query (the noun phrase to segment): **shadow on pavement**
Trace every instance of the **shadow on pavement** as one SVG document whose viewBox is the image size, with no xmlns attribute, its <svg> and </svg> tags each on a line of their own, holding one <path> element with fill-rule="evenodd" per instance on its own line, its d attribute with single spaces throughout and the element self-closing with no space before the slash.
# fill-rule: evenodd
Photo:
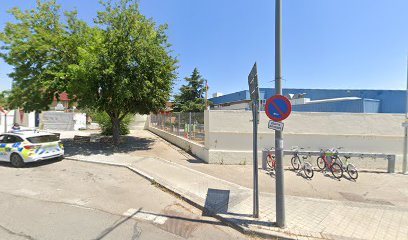
<svg viewBox="0 0 408 240">
<path fill-rule="evenodd" d="M 21 168 L 33 168 L 42 166 L 56 163 L 62 161 L 58 159 L 50 159 L 48 160 L 44 160 L 36 162 L 33 162 L 25 163 L 24 167 Z M 3 167 L 14 168 L 14 166 L 12 166 L 10 162 L 0 162 L 0 167 Z"/>
<path fill-rule="evenodd" d="M 151 145 L 154 141 L 153 139 L 133 137 L 134 136 L 124 136 L 125 141 L 119 145 L 115 146 L 110 143 L 91 142 L 79 143 L 74 142 L 73 139 L 63 139 L 61 140 L 64 145 L 65 149 L 65 156 L 68 157 L 76 155 L 83 155 L 88 156 L 96 154 L 107 155 L 107 156 L 111 155 L 115 153 L 127 153 L 136 151 L 147 150 L 151 149 Z"/>
<path fill-rule="evenodd" d="M 190 164 L 191 163 L 206 164 L 206 162 L 200 159 L 195 158 L 193 159 L 189 159 L 187 160 Z"/>
</svg>

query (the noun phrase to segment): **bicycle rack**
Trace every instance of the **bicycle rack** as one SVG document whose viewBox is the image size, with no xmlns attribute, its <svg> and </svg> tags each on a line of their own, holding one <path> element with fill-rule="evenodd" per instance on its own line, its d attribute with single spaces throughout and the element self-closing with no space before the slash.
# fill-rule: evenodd
<svg viewBox="0 0 408 240">
<path fill-rule="evenodd" d="M 339 151 L 338 156 L 348 156 L 358 158 L 370 157 L 374 159 L 381 158 L 385 159 L 388 161 L 387 170 L 388 173 L 395 173 L 396 158 L 396 154 L 383 154 L 369 153 L 347 152 L 340 152 Z M 284 155 L 292 155 L 296 152 L 300 155 L 306 155 L 310 154 L 310 156 L 319 156 L 321 155 L 321 151 L 312 151 L 292 150 L 284 150 Z M 262 169 L 265 170 L 267 169 L 267 165 L 266 160 L 268 152 L 269 151 L 273 153 L 276 151 L 272 149 L 273 150 L 262 150 Z"/>
</svg>

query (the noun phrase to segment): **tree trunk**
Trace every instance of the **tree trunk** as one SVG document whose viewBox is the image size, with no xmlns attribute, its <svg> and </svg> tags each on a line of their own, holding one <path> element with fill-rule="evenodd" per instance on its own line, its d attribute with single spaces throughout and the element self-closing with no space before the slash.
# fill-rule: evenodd
<svg viewBox="0 0 408 240">
<path fill-rule="evenodd" d="M 112 123 L 112 127 L 113 141 L 114 145 L 119 145 L 120 141 L 120 122 L 121 120 L 117 117 L 111 117 Z"/>
</svg>

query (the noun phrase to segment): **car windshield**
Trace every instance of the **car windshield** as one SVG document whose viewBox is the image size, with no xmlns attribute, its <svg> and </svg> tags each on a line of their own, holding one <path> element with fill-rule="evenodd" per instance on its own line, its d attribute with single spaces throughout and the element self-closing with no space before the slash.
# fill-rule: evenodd
<svg viewBox="0 0 408 240">
<path fill-rule="evenodd" d="M 56 135 L 44 135 L 40 136 L 32 137 L 27 138 L 28 141 L 32 143 L 41 143 L 52 142 L 59 141 L 59 137 Z"/>
</svg>

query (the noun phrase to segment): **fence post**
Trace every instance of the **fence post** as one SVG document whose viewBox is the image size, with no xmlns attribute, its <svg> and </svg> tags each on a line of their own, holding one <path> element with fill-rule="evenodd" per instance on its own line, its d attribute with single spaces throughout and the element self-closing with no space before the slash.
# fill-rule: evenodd
<svg viewBox="0 0 408 240">
<path fill-rule="evenodd" d="M 189 129 L 188 127 L 189 134 L 188 132 L 189 136 L 189 139 L 191 139 L 192 135 L 191 133 L 192 129 L 191 120 L 192 122 L 192 114 L 193 113 L 189 112 Z"/>
<path fill-rule="evenodd" d="M 173 133 L 173 122 L 172 124 L 171 120 L 173 116 L 173 114 L 174 113 L 170 112 L 169 117 L 169 124 L 170 128 L 169 126 L 169 132 Z"/>
<path fill-rule="evenodd" d="M 181 116 L 179 115 L 181 114 L 179 111 L 178 116 L 178 136 L 180 136 L 180 120 Z"/>
</svg>

